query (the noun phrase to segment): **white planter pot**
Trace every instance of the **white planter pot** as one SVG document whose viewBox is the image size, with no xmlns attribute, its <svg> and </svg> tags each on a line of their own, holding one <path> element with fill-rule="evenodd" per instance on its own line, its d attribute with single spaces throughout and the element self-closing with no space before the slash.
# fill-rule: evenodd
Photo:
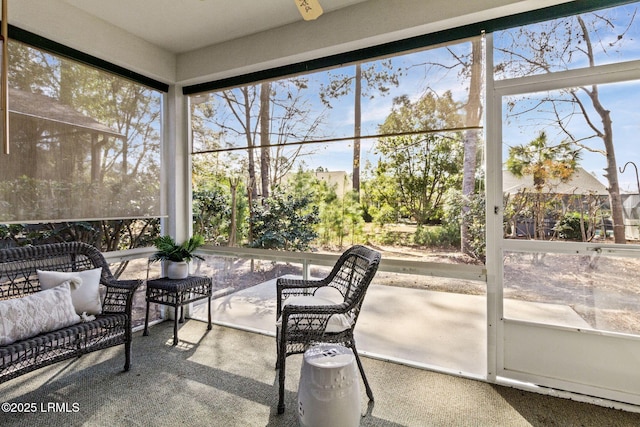
<svg viewBox="0 0 640 427">
<path fill-rule="evenodd" d="M 166 274 L 169 279 L 183 279 L 188 277 L 189 273 L 189 264 L 186 262 L 182 262 L 166 261 Z"/>
</svg>

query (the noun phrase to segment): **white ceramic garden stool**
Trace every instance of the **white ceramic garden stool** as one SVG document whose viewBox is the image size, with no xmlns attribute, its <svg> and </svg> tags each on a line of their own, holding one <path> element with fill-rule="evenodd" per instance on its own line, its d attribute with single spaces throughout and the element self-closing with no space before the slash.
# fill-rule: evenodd
<svg viewBox="0 0 640 427">
<path fill-rule="evenodd" d="M 361 415 L 361 404 L 358 372 L 354 355 L 350 349 L 340 345 L 332 344 L 319 344 L 310 348 L 304 353 L 298 392 L 298 411 L 300 424 L 305 427 L 342 427 L 359 426 Z"/>
</svg>

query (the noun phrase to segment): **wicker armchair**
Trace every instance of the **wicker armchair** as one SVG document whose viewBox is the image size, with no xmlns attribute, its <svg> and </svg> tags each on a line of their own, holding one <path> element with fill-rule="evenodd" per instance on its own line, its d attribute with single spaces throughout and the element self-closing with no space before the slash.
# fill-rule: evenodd
<svg viewBox="0 0 640 427">
<path fill-rule="evenodd" d="M 315 343 L 333 343 L 349 347 L 354 353 L 369 399 L 373 402 L 373 396 L 357 352 L 353 333 L 366 291 L 377 270 L 381 257 L 377 251 L 358 245 L 350 248 L 342 254 L 328 276 L 320 280 L 309 280 L 278 278 L 277 283 L 277 360 L 276 367 L 279 371 L 279 393 L 278 414 L 284 413 L 284 399 L 285 363 L 287 356 L 304 352 Z"/>
</svg>

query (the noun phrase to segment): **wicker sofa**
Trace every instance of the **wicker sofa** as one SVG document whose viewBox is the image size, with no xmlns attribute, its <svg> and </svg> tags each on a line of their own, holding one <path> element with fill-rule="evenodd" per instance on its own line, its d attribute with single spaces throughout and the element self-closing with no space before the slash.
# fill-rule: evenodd
<svg viewBox="0 0 640 427">
<path fill-rule="evenodd" d="M 36 369 L 101 349 L 124 344 L 125 359 L 124 370 L 129 371 L 131 360 L 132 322 L 132 304 L 134 292 L 142 282 L 138 280 L 115 280 L 104 257 L 95 247 L 79 242 L 72 242 L 4 249 L 0 250 L 0 383 L 4 382 Z M 79 296 L 80 288 L 84 294 Z"/>
</svg>

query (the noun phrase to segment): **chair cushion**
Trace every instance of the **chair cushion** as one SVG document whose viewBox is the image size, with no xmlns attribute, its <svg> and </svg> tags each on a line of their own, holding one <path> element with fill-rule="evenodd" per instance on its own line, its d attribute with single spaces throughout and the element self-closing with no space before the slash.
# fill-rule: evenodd
<svg viewBox="0 0 640 427">
<path fill-rule="evenodd" d="M 330 286 L 324 286 L 317 288 L 313 295 L 316 297 L 319 297 L 330 300 L 335 304 L 341 304 L 345 299 L 339 290 L 334 287 Z"/>
<path fill-rule="evenodd" d="M 76 312 L 72 303 L 71 294 L 71 288 L 76 287 L 79 282 L 74 279 L 66 281 L 61 285 L 48 290 L 44 290 L 18 298 L 0 301 L 0 345 L 7 345 L 17 341 L 65 327 L 80 322 L 81 318 Z"/>
<path fill-rule="evenodd" d="M 294 296 L 285 300 L 283 307 L 290 305 L 303 306 L 337 305 L 338 303 L 332 299 L 318 296 Z M 344 331 L 352 327 L 352 322 L 350 318 L 347 314 L 333 314 L 329 319 L 325 331 L 329 333 L 335 333 Z M 278 319 L 277 326 L 281 326 L 281 319 Z"/>
<path fill-rule="evenodd" d="M 80 278 L 82 285 L 71 292 L 71 296 L 76 313 L 80 315 L 85 312 L 90 315 L 101 314 L 102 308 L 100 297 L 99 288 L 102 267 L 95 269 L 71 272 L 47 271 L 37 270 L 38 277 L 42 290 L 50 289 L 72 278 Z"/>
</svg>

